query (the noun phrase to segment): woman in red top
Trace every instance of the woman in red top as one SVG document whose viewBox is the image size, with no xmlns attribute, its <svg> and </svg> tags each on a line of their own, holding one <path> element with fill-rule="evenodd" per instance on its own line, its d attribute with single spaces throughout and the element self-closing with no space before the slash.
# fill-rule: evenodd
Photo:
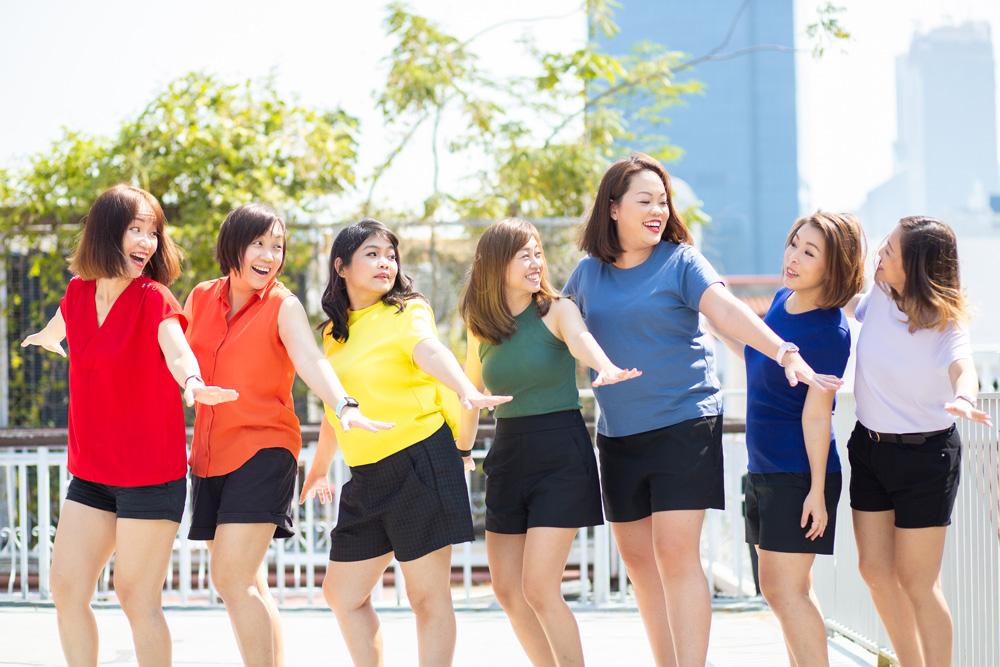
<svg viewBox="0 0 1000 667">
<path fill-rule="evenodd" d="M 227 607 L 245 665 L 283 665 L 281 632 L 277 609 L 268 589 L 265 557 L 272 539 L 293 537 L 291 508 L 302 438 L 292 399 L 292 387 L 296 373 L 326 404 L 339 405 L 342 425 L 372 431 L 389 428 L 392 424 L 370 421 L 361 412 L 356 401 L 349 399 L 334 371 L 318 348 L 304 308 L 296 297 L 277 280 L 285 259 L 286 225 L 271 208 L 260 204 L 247 204 L 232 211 L 221 225 L 215 252 L 224 276 L 195 286 L 184 308 L 190 324 L 186 334 L 208 381 L 238 388 L 241 401 L 216 407 L 198 406 L 191 455 L 193 503 L 190 539 L 207 540 L 211 552 L 211 579 Z"/>
<path fill-rule="evenodd" d="M 179 305 L 166 287 L 179 275 L 179 255 L 165 232 L 165 216 L 155 197 L 140 189 L 120 184 L 98 196 L 85 220 L 83 236 L 70 261 L 70 270 L 78 276 L 71 280 L 57 312 L 42 331 L 27 337 L 21 346 L 38 345 L 65 357 L 61 342 L 66 337 L 70 348 L 69 469 L 73 476 L 59 517 L 50 577 L 63 650 L 69 665 L 97 665 L 98 649 L 96 622 L 89 605 L 98 577 L 114 551 L 114 589 L 131 626 L 138 663 L 144 667 L 171 664 L 171 640 L 161 608 L 161 592 L 186 497 L 186 438 L 179 386 L 188 403 L 216 404 L 237 399 L 236 391 L 205 386 L 182 330 L 186 323 Z"/>
</svg>

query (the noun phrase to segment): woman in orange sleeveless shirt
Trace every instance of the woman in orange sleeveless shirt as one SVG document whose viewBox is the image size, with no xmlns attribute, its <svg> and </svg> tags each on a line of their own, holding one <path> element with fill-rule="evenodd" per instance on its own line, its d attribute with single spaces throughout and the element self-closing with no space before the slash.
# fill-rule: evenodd
<svg viewBox="0 0 1000 667">
<path fill-rule="evenodd" d="M 206 378 L 224 380 L 241 393 L 238 408 L 197 408 L 191 456 L 194 501 L 189 539 L 209 540 L 212 580 L 229 613 L 245 665 L 283 665 L 281 633 L 277 610 L 268 590 L 264 560 L 272 537 L 292 537 L 291 506 L 301 445 L 300 425 L 294 411 L 291 391 L 296 372 L 326 404 L 337 404 L 347 399 L 342 385 L 317 345 L 302 304 L 276 279 L 284 264 L 286 225 L 270 207 L 252 203 L 231 211 L 220 228 L 216 253 L 224 277 L 197 285 L 189 297 L 184 311 L 190 324 L 186 334 Z M 341 425 L 373 431 L 388 428 L 392 425 L 367 419 L 355 404 L 341 411 Z"/>
</svg>

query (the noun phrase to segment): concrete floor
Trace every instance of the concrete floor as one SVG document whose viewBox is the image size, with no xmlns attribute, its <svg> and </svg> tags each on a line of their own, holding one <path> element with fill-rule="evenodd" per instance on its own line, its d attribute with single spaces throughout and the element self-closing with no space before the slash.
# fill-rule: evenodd
<svg viewBox="0 0 1000 667">
<path fill-rule="evenodd" d="M 779 627 L 771 612 L 766 611 L 714 612 L 709 661 L 710 667 L 775 667 L 788 664 Z M 241 663 L 225 610 L 168 609 L 167 618 L 172 632 L 174 665 L 189 667 L 237 666 Z M 0 666 L 45 667 L 64 665 L 58 639 L 55 614 L 51 607 L 9 605 L 0 607 Z M 631 611 L 577 611 L 587 664 L 596 666 L 631 667 L 653 664 L 637 612 Z M 528 665 L 502 611 L 463 611 L 458 613 L 458 637 L 455 666 L 506 667 Z M 283 612 L 287 667 L 310 665 L 350 665 L 349 657 L 331 612 L 312 609 Z M 416 666 L 416 639 L 413 613 L 406 611 L 381 612 L 386 665 Z M 127 621 L 119 609 L 111 607 L 96 610 L 101 636 L 100 665 L 136 665 Z M 875 664 L 875 658 L 844 640 L 832 640 L 829 647 L 832 667 L 852 667 Z"/>
</svg>

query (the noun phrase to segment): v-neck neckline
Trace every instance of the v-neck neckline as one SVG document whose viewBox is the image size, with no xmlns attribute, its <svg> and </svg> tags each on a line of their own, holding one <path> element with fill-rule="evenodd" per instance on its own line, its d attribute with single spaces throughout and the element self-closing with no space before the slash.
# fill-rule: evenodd
<svg viewBox="0 0 1000 667">
<path fill-rule="evenodd" d="M 96 331 L 102 331 L 104 327 L 108 322 L 120 301 L 136 282 L 137 279 L 133 279 L 115 299 L 111 304 L 102 322 L 99 317 L 99 313 L 97 305 L 97 280 L 93 280 L 93 292 L 91 301 L 94 308 L 94 316 L 93 321 L 96 326 Z"/>
</svg>

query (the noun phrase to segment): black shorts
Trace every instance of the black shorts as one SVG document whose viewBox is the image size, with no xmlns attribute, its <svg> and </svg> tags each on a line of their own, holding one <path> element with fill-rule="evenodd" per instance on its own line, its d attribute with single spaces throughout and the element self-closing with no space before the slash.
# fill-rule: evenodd
<svg viewBox="0 0 1000 667">
<path fill-rule="evenodd" d="M 186 477 L 164 483 L 133 487 L 107 485 L 88 481 L 75 476 L 68 486 L 66 499 L 100 510 L 113 513 L 119 518 L 162 520 L 181 522 L 187 494 Z"/>
<path fill-rule="evenodd" d="M 331 532 L 330 560 L 344 562 L 365 560 L 393 552 L 399 562 L 415 560 L 448 545 L 474 540 L 469 497 L 462 461 L 449 427 L 444 424 L 439 430 L 427 438 L 374 463 L 351 467 L 351 478 L 342 488 L 336 525 Z"/>
<path fill-rule="evenodd" d="M 745 497 L 745 534 L 747 543 L 757 545 L 762 549 L 777 552 L 833 555 L 837 510 L 842 488 L 842 476 L 840 471 L 826 474 L 825 487 L 825 504 L 829 519 L 823 536 L 810 541 L 805 536 L 811 527 L 802 528 L 800 524 L 803 504 L 811 485 L 811 473 L 749 473 Z"/>
<path fill-rule="evenodd" d="M 576 528 L 602 524 L 601 493 L 593 445 L 579 409 L 554 413 L 511 418 L 498 418 L 495 439 L 483 465 L 486 476 L 486 530 L 495 533 L 522 534 L 532 527 Z"/>
<path fill-rule="evenodd" d="M 895 526 L 899 528 L 921 528 L 949 525 L 959 486 L 961 462 L 961 442 L 959 433 L 954 427 L 917 445 L 901 444 L 884 440 L 877 442 L 871 438 L 867 429 L 858 422 L 848 443 L 849 461 L 851 466 L 850 497 L 851 508 L 860 511 L 895 511 Z"/>
<path fill-rule="evenodd" d="M 722 415 L 700 417 L 662 428 L 623 437 L 610 437 L 599 434 L 597 438 L 605 513 L 610 522 L 629 522 L 645 518 L 658 511 L 711 509 L 724 509 L 724 476 L 722 442 Z"/>
<path fill-rule="evenodd" d="M 191 540 L 214 540 L 217 525 L 229 523 L 251 524 L 256 523 L 275 523 L 274 538 L 288 538 L 294 535 L 291 513 L 291 506 L 299 466 L 292 453 L 284 448 L 268 448 L 260 450 L 236 470 L 223 475 L 204 477 L 192 475 L 193 489 L 192 521 L 188 536 Z"/>
</svg>

